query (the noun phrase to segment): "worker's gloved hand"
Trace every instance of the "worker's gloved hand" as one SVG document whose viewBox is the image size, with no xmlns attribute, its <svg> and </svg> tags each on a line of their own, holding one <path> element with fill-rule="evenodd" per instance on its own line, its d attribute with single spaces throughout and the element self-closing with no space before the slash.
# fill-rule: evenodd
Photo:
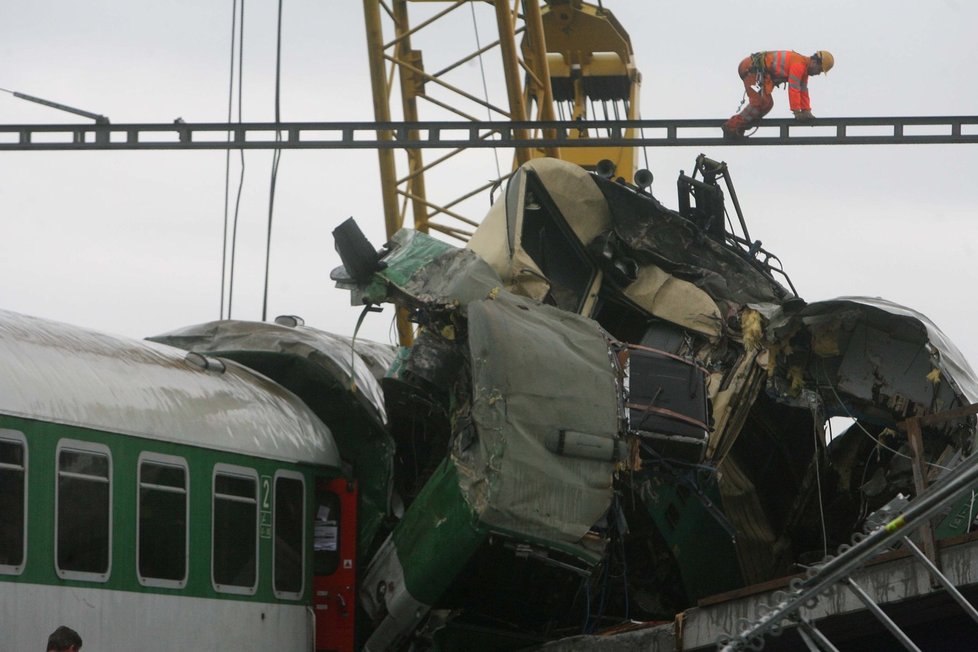
<svg viewBox="0 0 978 652">
<path fill-rule="evenodd" d="M 814 121 L 815 117 L 810 110 L 797 110 L 793 111 L 796 121 L 804 123 L 808 123 Z"/>
</svg>

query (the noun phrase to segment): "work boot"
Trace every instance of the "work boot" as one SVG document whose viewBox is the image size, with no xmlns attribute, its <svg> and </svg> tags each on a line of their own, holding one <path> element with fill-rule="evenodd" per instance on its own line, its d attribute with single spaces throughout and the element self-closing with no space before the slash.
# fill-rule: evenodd
<svg viewBox="0 0 978 652">
<path fill-rule="evenodd" d="M 743 129 L 731 128 L 728 123 L 724 123 L 722 126 L 723 135 L 725 139 L 738 141 L 746 139 Z"/>
</svg>

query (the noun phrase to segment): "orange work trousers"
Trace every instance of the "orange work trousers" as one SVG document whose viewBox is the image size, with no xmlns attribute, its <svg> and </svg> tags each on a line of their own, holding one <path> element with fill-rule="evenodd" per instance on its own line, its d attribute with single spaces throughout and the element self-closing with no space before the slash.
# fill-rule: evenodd
<svg viewBox="0 0 978 652">
<path fill-rule="evenodd" d="M 754 90 L 758 83 L 758 72 L 751 69 L 751 57 L 747 57 L 741 61 L 738 67 L 738 73 L 743 82 L 748 101 L 748 105 L 739 113 L 733 116 L 724 123 L 724 130 L 742 135 L 746 129 L 754 127 L 774 107 L 773 94 L 774 84 L 769 74 L 762 74 L 760 90 Z"/>
</svg>

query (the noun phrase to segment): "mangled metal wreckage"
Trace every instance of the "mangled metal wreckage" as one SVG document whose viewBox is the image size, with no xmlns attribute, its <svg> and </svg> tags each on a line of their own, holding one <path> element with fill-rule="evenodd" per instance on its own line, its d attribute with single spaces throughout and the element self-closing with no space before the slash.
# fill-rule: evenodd
<svg viewBox="0 0 978 652">
<path fill-rule="evenodd" d="M 899 493 L 913 494 L 909 447 L 896 425 L 907 417 L 949 409 L 978 400 L 976 377 L 958 351 L 925 316 L 881 299 L 851 297 L 807 304 L 777 281 L 771 253 L 725 226 L 720 166 L 700 157 L 702 180 L 680 175 L 680 212 L 669 210 L 643 190 L 548 158 L 521 167 L 464 250 L 404 229 L 378 253 L 362 246 L 346 224 L 336 235 L 345 266 L 333 274 L 357 304 L 391 303 L 408 310 L 419 327 L 416 342 L 402 351 L 384 381 L 385 401 L 396 449 L 393 490 L 406 509 L 370 563 L 362 583 L 362 605 L 375 625 L 367 647 L 385 649 L 409 638 L 438 640 L 443 648 L 473 635 L 514 647 L 633 619 L 668 619 L 703 596 L 790 574 L 849 539 L 867 517 Z M 924 451 L 931 479 L 973 451 L 976 425 L 969 416 L 923 431 Z M 852 425 L 826 443 L 826 424 L 835 416 L 850 417 Z M 942 524 L 944 536 L 966 528 L 974 514 Z"/>
</svg>

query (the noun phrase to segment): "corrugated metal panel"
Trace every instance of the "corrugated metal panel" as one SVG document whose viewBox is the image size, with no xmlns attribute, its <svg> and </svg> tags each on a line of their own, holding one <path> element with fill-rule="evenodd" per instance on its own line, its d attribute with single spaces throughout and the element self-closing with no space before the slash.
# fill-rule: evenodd
<svg viewBox="0 0 978 652">
<path fill-rule="evenodd" d="M 0 412 L 4 414 L 285 460 L 339 466 L 339 454 L 329 429 L 291 393 L 271 381 L 227 360 L 225 373 L 205 369 L 186 361 L 186 352 L 156 343 L 137 341 L 0 310 Z"/>
</svg>

